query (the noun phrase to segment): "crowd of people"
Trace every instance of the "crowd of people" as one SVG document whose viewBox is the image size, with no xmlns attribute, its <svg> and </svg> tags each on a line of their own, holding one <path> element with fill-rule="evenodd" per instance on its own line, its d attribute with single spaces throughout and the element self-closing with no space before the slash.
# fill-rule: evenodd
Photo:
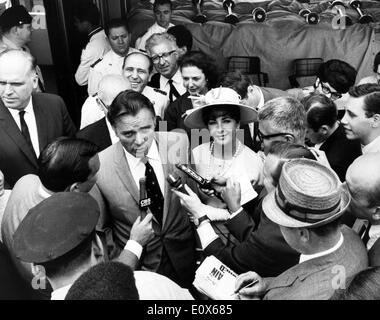
<svg viewBox="0 0 380 320">
<path fill-rule="evenodd" d="M 0 219 L 0 299 L 35 299 L 70 300 L 103 299 L 134 300 L 207 300 L 193 285 L 197 268 L 207 256 L 214 256 L 238 274 L 232 299 L 296 300 L 301 299 L 380 299 L 380 85 L 378 79 L 380 53 L 374 60 L 374 75 L 358 80 L 356 71 L 348 62 L 335 59 L 324 62 L 319 69 L 313 87 L 284 90 L 255 86 L 250 76 L 240 71 L 224 72 L 211 57 L 202 52 L 192 50 L 193 40 L 189 29 L 171 24 L 172 4 L 170 0 L 155 0 L 153 7 L 156 21 L 132 48 L 127 21 L 115 18 L 101 29 L 99 12 L 94 4 L 79 7 L 74 19 L 76 28 L 89 37 L 75 76 L 78 85 L 87 86 L 89 96 L 82 107 L 80 130 L 76 128 L 67 111 L 64 101 L 57 95 L 44 92 L 43 77 L 26 45 L 30 40 L 31 18 L 23 6 L 12 6 L 0 16 Z M 179 164 L 195 171 L 200 177 L 192 178 Z M 180 182 L 174 186 L 168 177 Z"/>
</svg>

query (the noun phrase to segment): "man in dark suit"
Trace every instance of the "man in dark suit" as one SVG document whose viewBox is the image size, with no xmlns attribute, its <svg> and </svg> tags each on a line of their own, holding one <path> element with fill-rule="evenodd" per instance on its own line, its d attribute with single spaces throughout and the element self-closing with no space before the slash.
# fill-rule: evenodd
<svg viewBox="0 0 380 320">
<path fill-rule="evenodd" d="M 338 111 L 334 102 L 323 94 L 315 94 L 304 98 L 302 102 L 306 109 L 307 113 L 307 125 L 306 138 L 307 142 L 315 146 L 319 150 L 324 151 L 331 167 L 337 174 L 341 181 L 345 181 L 346 171 L 353 161 L 362 154 L 360 143 L 358 140 L 351 140 L 347 139 L 343 126 L 338 121 Z"/>
<path fill-rule="evenodd" d="M 120 75 L 105 75 L 99 84 L 99 90 L 96 99 L 97 109 L 102 111 L 104 113 L 104 117 L 94 123 L 87 126 L 78 132 L 76 136 L 79 138 L 85 139 L 92 142 L 98 146 L 100 152 L 113 144 L 119 141 L 119 140 L 106 117 L 109 107 L 117 95 L 130 87 L 129 83 Z M 90 112 L 95 112 L 95 109 Z"/>
<path fill-rule="evenodd" d="M 29 54 L 20 50 L 12 50 L 4 52 L 0 56 L 0 166 L 11 189 L 19 178 L 29 173 L 36 174 L 38 169 L 37 159 L 41 150 L 57 137 L 74 135 L 76 130 L 62 99 L 55 95 L 39 93 L 32 93 L 37 89 L 38 79 L 35 69 L 35 59 Z"/>
<path fill-rule="evenodd" d="M 143 94 L 129 90 L 119 94 L 111 105 L 107 116 L 120 141 L 99 154 L 101 166 L 97 176 L 97 181 L 91 193 L 98 202 L 101 212 L 98 229 L 108 235 L 108 245 L 112 258 L 117 255 L 129 242 L 132 225 L 144 212 L 139 205 L 141 199 L 139 194 L 141 181 L 145 177 L 146 195 L 151 201 L 149 209 L 153 214 L 151 225 L 154 231 L 154 237 L 146 246 L 143 251 L 140 245 L 134 245 L 136 255 L 140 260 L 143 269 L 160 273 L 170 278 L 182 286 L 190 287 L 194 278 L 195 270 L 195 240 L 194 233 L 186 213 L 181 207 L 179 201 L 172 192 L 166 178 L 170 173 L 179 176 L 186 182 L 186 177 L 175 167 L 175 163 L 188 163 L 188 141 L 186 135 L 167 132 L 155 132 L 155 116 L 153 104 Z"/>
</svg>

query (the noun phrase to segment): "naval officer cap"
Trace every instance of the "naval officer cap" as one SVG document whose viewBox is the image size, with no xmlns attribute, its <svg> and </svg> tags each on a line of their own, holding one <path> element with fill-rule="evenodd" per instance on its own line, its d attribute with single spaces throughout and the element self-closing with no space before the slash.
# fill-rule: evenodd
<svg viewBox="0 0 380 320">
<path fill-rule="evenodd" d="M 100 212 L 98 205 L 94 198 L 87 193 L 67 192 L 61 192 L 53 195 L 40 203 L 29 211 L 27 215 L 17 229 L 14 235 L 14 250 L 17 258 L 25 262 L 38 263 L 45 263 L 56 259 L 64 255 L 77 247 L 87 239 L 94 231 L 99 218 Z"/>
<path fill-rule="evenodd" d="M 24 24 L 29 24 L 31 23 L 33 19 L 24 6 L 18 5 L 20 6 L 13 6 L 5 10 L 1 16 L 0 17 L 0 27 L 3 29 L 7 29 L 11 28 L 15 26 L 20 26 Z"/>
</svg>

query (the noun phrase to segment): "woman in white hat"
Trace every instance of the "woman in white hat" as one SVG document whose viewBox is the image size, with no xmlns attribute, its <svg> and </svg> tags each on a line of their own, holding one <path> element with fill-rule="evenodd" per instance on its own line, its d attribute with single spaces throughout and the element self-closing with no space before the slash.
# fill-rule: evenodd
<svg viewBox="0 0 380 320">
<path fill-rule="evenodd" d="M 204 137 L 204 133 L 208 133 L 208 141 L 193 149 L 192 153 L 193 159 L 193 163 L 197 172 L 203 177 L 222 186 L 229 177 L 234 181 L 239 182 L 236 187 L 240 189 L 241 204 L 243 205 L 256 198 L 258 194 L 255 189 L 261 189 L 263 169 L 263 163 L 260 157 L 253 151 L 244 145 L 242 140 L 244 135 L 239 130 L 240 125 L 252 122 L 257 119 L 257 111 L 253 108 L 241 104 L 239 95 L 233 89 L 220 87 L 209 91 L 202 100 L 201 104 L 198 108 L 191 110 L 184 120 L 186 126 L 193 129 L 208 129 L 200 134 Z M 232 212 L 228 212 L 225 203 L 214 196 L 210 196 L 210 193 L 200 192 L 199 194 L 203 203 L 213 207 L 208 208 L 207 215 L 211 220 L 227 220 Z"/>
</svg>

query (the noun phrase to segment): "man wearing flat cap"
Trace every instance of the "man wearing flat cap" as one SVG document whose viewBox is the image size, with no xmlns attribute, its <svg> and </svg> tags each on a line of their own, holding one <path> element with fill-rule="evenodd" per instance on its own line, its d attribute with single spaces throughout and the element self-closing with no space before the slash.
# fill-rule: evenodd
<svg viewBox="0 0 380 320">
<path fill-rule="evenodd" d="M 368 259 L 365 247 L 358 236 L 349 228 L 340 226 L 339 219 L 347 208 L 350 202 L 350 197 L 347 191 L 343 188 L 337 175 L 332 170 L 313 160 L 305 159 L 290 160 L 284 165 L 277 188 L 263 199 L 263 211 L 269 219 L 280 226 L 281 233 L 288 244 L 301 254 L 299 263 L 278 276 L 274 278 L 262 278 L 254 272 L 249 272 L 238 276 L 235 287 L 238 299 L 252 299 L 263 298 L 267 300 L 323 300 L 331 298 L 335 291 L 346 287 L 353 276 L 368 266 Z M 247 288 L 243 288 L 252 282 L 256 283 Z"/>
<path fill-rule="evenodd" d="M 13 6 L 5 10 L 0 17 L 0 30 L 2 35 L 0 38 L 0 53 L 1 53 L 7 50 L 22 50 L 26 52 L 31 53 L 27 45 L 31 40 L 32 30 L 32 25 L 31 25 L 33 18 L 23 6 L 19 5 L 20 6 Z M 37 65 L 36 71 L 38 75 L 38 86 L 37 91 L 44 91 L 44 83 L 41 71 Z"/>
<path fill-rule="evenodd" d="M 64 192 L 55 194 L 31 209 L 14 234 L 14 249 L 16 257 L 22 261 L 32 263 L 37 266 L 42 267 L 53 289 L 52 299 L 63 299 L 72 284 L 80 275 L 94 265 L 104 260 L 104 251 L 100 239 L 95 233 L 95 229 L 100 213 L 99 208 L 95 200 L 88 193 L 79 193 Z"/>
</svg>

